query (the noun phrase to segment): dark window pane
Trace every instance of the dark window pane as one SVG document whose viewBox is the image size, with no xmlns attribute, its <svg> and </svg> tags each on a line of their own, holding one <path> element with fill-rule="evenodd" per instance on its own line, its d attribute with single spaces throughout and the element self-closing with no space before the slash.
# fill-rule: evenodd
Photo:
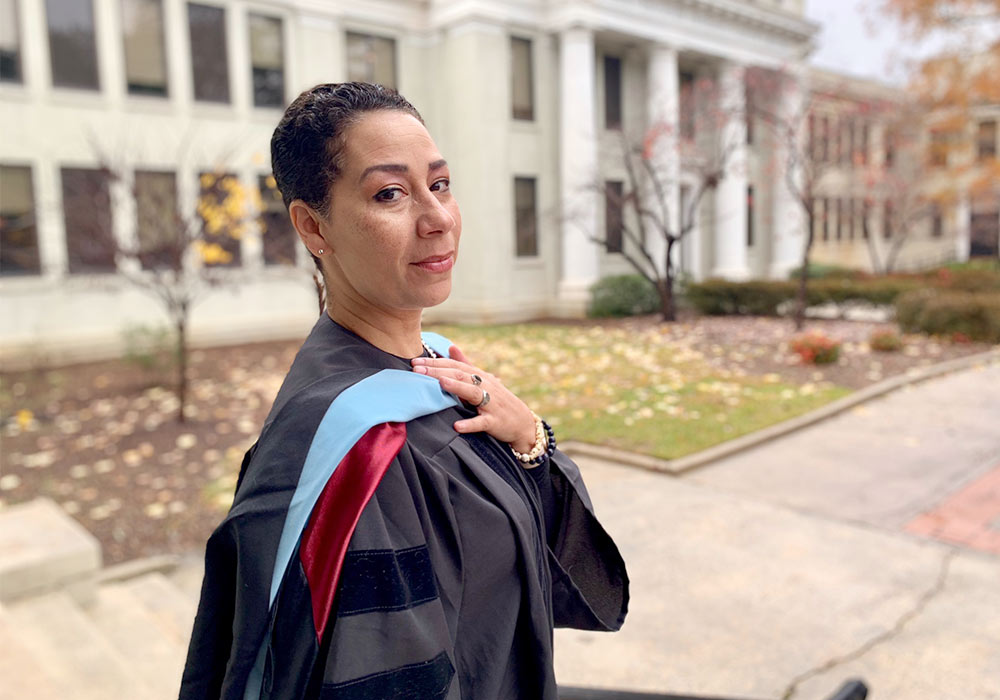
<svg viewBox="0 0 1000 700">
<path fill-rule="evenodd" d="M 997 154 L 997 122 L 994 120 L 987 120 L 979 123 L 977 131 L 977 157 L 981 160 L 995 158 Z"/>
<path fill-rule="evenodd" d="M 893 232 L 893 220 L 894 212 L 892 204 L 890 201 L 885 201 L 883 209 L 883 235 L 885 239 L 891 239 Z"/>
<path fill-rule="evenodd" d="M 137 221 L 138 257 L 144 269 L 165 268 L 179 270 L 182 266 L 186 242 L 185 227 L 179 216 L 175 173 L 169 172 L 159 172 L 137 171 L 135 175 L 135 189 Z"/>
<path fill-rule="evenodd" d="M 285 101 L 284 88 L 282 20 L 278 18 L 249 14 L 250 43 L 254 100 L 254 105 L 260 107 L 283 107 Z"/>
<path fill-rule="evenodd" d="M 92 0 L 45 0 L 53 86 L 96 90 L 99 88 Z"/>
<path fill-rule="evenodd" d="M 348 80 L 378 84 L 395 89 L 397 85 L 395 63 L 395 43 L 393 39 L 349 32 L 347 32 L 347 50 Z"/>
<path fill-rule="evenodd" d="M 279 191 L 272 175 L 260 175 L 258 181 L 261 203 L 261 216 L 260 223 L 264 263 L 270 265 L 294 265 L 296 261 L 297 235 L 293 227 Z"/>
<path fill-rule="evenodd" d="M 935 204 L 936 205 L 932 205 L 931 220 L 931 234 L 933 238 L 941 238 L 943 235 L 943 226 L 944 226 L 942 213 L 940 206 Z"/>
<path fill-rule="evenodd" d="M 536 178 L 527 178 L 517 177 L 515 181 L 516 254 L 518 257 L 533 256 L 538 255 L 537 234 L 536 191 Z"/>
<path fill-rule="evenodd" d="M 860 163 L 866 166 L 869 160 L 870 138 L 870 126 L 868 122 L 863 122 L 861 126 L 859 152 Z"/>
<path fill-rule="evenodd" d="M 746 246 L 754 246 L 754 187 L 748 185 L 746 195 Z"/>
<path fill-rule="evenodd" d="M 822 200 L 822 238 L 825 242 L 830 240 L 830 201 L 827 197 Z"/>
<path fill-rule="evenodd" d="M 687 139 L 692 139 L 695 134 L 695 108 L 696 102 L 694 93 L 695 83 L 695 77 L 693 73 L 681 71 L 679 75 L 680 91 L 679 105 L 680 117 L 680 133 L 682 138 Z"/>
<path fill-rule="evenodd" d="M 0 166 L 0 275 L 35 274 L 40 272 L 39 256 L 35 218 L 35 207 L 30 167 Z"/>
<path fill-rule="evenodd" d="M 241 199 L 240 190 L 241 186 L 236 174 L 204 172 L 199 175 L 200 188 L 198 206 L 198 212 L 202 222 L 203 262 L 209 266 L 238 267 L 241 263 L 240 231 L 236 228 L 241 222 L 231 214 L 233 202 Z"/>
<path fill-rule="evenodd" d="M 845 213 L 844 200 L 839 198 L 836 201 L 837 217 L 837 221 L 835 233 L 835 237 L 837 241 L 842 240 L 844 231 L 845 217 Z"/>
<path fill-rule="evenodd" d="M 621 62 L 619 58 L 611 56 L 604 56 L 605 114 L 605 129 L 620 129 L 622 125 L 622 102 L 621 79 Z"/>
<path fill-rule="evenodd" d="M 995 211 L 973 212 L 970 217 L 970 257 L 987 257 L 995 260 L 1000 252 L 1000 212 Z"/>
<path fill-rule="evenodd" d="M 64 168 L 61 172 L 63 205 L 69 273 L 98 273 L 115 271 L 115 242 L 113 238 L 108 174 L 103 170 Z"/>
<path fill-rule="evenodd" d="M 867 240 L 869 237 L 869 228 L 871 224 L 872 207 L 870 202 L 866 199 L 863 203 L 862 210 L 862 237 Z"/>
<path fill-rule="evenodd" d="M 225 12 L 222 8 L 189 3 L 188 8 L 189 28 L 195 100 L 202 101 L 228 103 L 230 99 L 225 18 Z"/>
<path fill-rule="evenodd" d="M 0 0 L 0 82 L 8 82 L 19 83 L 23 80 L 21 68 L 19 22 L 17 0 Z"/>
<path fill-rule="evenodd" d="M 620 253 L 623 249 L 623 198 L 624 194 L 623 183 L 619 181 L 606 181 L 605 186 L 605 229 L 606 251 L 610 253 Z"/>
<path fill-rule="evenodd" d="M 884 162 L 886 167 L 890 167 L 894 164 L 895 150 L 895 141 L 896 137 L 894 131 L 887 129 L 885 133 L 885 151 Z"/>
<path fill-rule="evenodd" d="M 167 96 L 167 74 L 164 45 L 164 32 L 162 0 L 122 0 L 122 17 L 124 40 L 126 79 L 128 93 L 137 95 Z"/>
<path fill-rule="evenodd" d="M 529 39 L 511 37 L 512 115 L 514 119 L 530 120 L 534 119 L 533 104 L 533 84 L 532 45 Z"/>
</svg>

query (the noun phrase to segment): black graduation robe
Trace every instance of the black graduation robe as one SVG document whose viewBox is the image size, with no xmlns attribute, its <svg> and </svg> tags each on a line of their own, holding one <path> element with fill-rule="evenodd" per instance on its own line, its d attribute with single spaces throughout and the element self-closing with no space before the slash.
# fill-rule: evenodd
<svg viewBox="0 0 1000 700">
<path fill-rule="evenodd" d="M 577 467 L 559 450 L 531 476 L 499 442 L 484 434 L 460 435 L 451 427 L 456 419 L 473 415 L 431 378 L 412 372 L 408 360 L 384 353 L 322 315 L 297 356 L 255 444 L 244 459 L 232 508 L 208 541 L 204 582 L 180 692 L 181 700 L 210 698 L 455 700 L 523 698 L 554 700 L 553 626 L 616 631 L 627 611 L 628 579 L 615 543 L 598 523 Z M 549 479 L 556 506 L 556 512 L 544 513 L 537 479 Z M 447 356 L 449 342 L 433 333 L 424 338 L 438 352 Z"/>
</svg>

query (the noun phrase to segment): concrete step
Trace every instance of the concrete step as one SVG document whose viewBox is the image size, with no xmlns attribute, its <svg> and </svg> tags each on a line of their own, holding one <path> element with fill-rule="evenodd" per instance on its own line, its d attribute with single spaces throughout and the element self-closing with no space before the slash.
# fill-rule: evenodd
<svg viewBox="0 0 1000 700">
<path fill-rule="evenodd" d="M 94 594 L 94 576 L 101 563 L 100 545 L 96 539 L 52 501 L 44 498 L 5 508 L 0 513 L 0 603 L 13 602 L 21 598 L 61 589 L 68 590 L 78 602 L 88 603 Z"/>
<path fill-rule="evenodd" d="M 154 613 L 123 583 L 103 585 L 99 590 L 95 604 L 87 610 L 87 614 L 106 639 L 109 640 L 149 690 L 152 697 L 168 699 L 176 697 L 183 668 L 186 646 L 165 632 Z"/>
<path fill-rule="evenodd" d="M 162 573 L 151 573 L 120 583 L 133 596 L 134 596 L 155 619 L 159 627 L 168 638 L 186 649 L 190 636 L 198 602 L 184 593 Z"/>
<path fill-rule="evenodd" d="M 0 700 L 23 700 L 27 698 L 34 700 L 60 700 L 64 697 L 45 671 L 41 663 L 20 642 L 12 624 L 4 611 L 0 610 L 0 666 Z"/>
<path fill-rule="evenodd" d="M 204 558 L 200 555 L 183 556 L 177 568 L 168 575 L 169 580 L 173 583 L 187 596 L 197 603 L 200 598 L 201 586 L 204 574 Z"/>
<path fill-rule="evenodd" d="M 148 690 L 143 682 L 130 668 L 130 664 L 67 593 L 57 592 L 29 598 L 9 606 L 6 613 L 11 628 L 19 643 L 38 662 L 61 697 L 77 700 L 106 700 L 110 698 L 126 698 L 138 700 L 158 700 Z M 22 697 L 36 697 L 33 689 L 31 694 Z"/>
</svg>

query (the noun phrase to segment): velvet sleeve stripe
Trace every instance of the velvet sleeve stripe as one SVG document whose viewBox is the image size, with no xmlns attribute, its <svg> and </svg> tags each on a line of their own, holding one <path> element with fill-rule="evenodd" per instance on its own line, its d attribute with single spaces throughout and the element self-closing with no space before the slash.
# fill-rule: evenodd
<svg viewBox="0 0 1000 700">
<path fill-rule="evenodd" d="M 340 597 L 337 608 L 338 618 L 377 611 L 384 612 L 404 610 L 438 598 L 438 591 L 427 545 L 418 546 L 399 550 L 364 550 L 348 552 L 342 567 Z"/>
<path fill-rule="evenodd" d="M 423 662 L 408 665 L 345 682 L 334 684 L 324 684 L 320 696 L 320 700 L 367 700 L 382 699 L 401 700 L 444 700 L 447 694 L 455 671 L 446 653 L 442 652 L 433 658 Z"/>
<path fill-rule="evenodd" d="M 299 555 L 309 586 L 317 643 L 321 642 L 329 618 L 349 541 L 363 509 L 368 503 L 385 473 L 406 440 L 406 425 L 401 423 L 383 423 L 370 429 L 345 456 L 328 481 L 315 506 L 302 538 Z"/>
</svg>

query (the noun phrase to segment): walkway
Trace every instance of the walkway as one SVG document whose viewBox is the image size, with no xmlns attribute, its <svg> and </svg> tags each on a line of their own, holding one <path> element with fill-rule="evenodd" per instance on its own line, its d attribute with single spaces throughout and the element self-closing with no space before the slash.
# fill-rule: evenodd
<svg viewBox="0 0 1000 700">
<path fill-rule="evenodd" d="M 676 479 L 594 460 L 580 460 L 602 519 L 620 544 L 633 577 L 631 614 L 621 634 L 605 635 L 564 630 L 557 632 L 557 670 L 561 683 L 753 698 L 822 698 L 848 677 L 863 676 L 873 688 L 873 697 L 912 700 L 986 700 L 1000 697 L 1000 653 L 1000 466 L 1000 363 L 941 378 L 904 390 L 813 427 Z"/>
</svg>

